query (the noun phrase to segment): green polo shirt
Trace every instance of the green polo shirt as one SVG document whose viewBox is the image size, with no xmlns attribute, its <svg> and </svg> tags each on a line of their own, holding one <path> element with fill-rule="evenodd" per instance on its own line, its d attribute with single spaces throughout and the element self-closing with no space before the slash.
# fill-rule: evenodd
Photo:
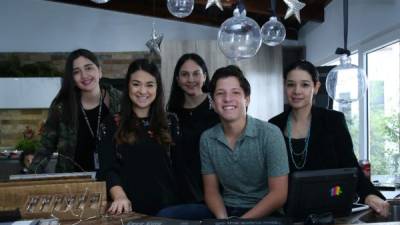
<svg viewBox="0 0 400 225">
<path fill-rule="evenodd" d="M 225 137 L 221 123 L 205 131 L 202 135 L 200 141 L 200 150 L 203 175 L 215 174 L 223 188 L 222 196 L 226 206 L 250 208 L 254 207 L 264 196 L 268 194 L 268 177 L 282 176 L 289 174 L 288 161 L 284 139 L 279 128 L 272 124 L 247 116 L 247 120 L 245 129 L 242 135 L 236 142 L 235 149 L 231 150 Z"/>
</svg>

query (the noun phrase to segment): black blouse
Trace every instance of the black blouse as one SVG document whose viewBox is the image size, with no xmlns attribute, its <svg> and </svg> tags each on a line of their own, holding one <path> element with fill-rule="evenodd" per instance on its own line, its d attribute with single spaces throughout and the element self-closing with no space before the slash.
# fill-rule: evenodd
<svg viewBox="0 0 400 225">
<path fill-rule="evenodd" d="M 116 159 L 112 168 L 107 174 L 107 186 L 110 188 L 117 185 L 122 186 L 132 204 L 132 208 L 136 212 L 142 213 L 150 215 L 155 215 L 161 209 L 168 206 L 179 203 L 178 198 L 176 181 L 172 172 L 171 163 L 168 153 L 168 149 L 155 141 L 149 129 L 149 123 L 147 119 L 142 119 L 138 127 L 137 140 L 134 144 L 125 144 L 117 145 L 116 152 Z"/>
<path fill-rule="evenodd" d="M 347 127 L 344 114 L 340 112 L 325 109 L 317 107 L 313 107 L 311 113 L 312 114 L 310 135 L 306 162 L 304 166 L 301 170 L 315 170 L 341 168 L 357 167 L 358 171 L 357 193 L 360 198 L 361 202 L 364 202 L 366 196 L 370 194 L 375 194 L 385 200 L 384 196 L 378 191 L 375 188 L 370 181 L 366 178 L 358 164 L 358 162 L 353 150 L 353 146 L 350 134 Z M 286 111 L 271 119 L 270 122 L 278 126 L 284 134 L 284 132 L 288 116 L 290 111 Z M 289 158 L 290 171 L 293 172 L 299 169 L 294 168 L 292 160 Z M 291 154 L 288 149 L 288 157 Z"/>
<path fill-rule="evenodd" d="M 307 153 L 304 151 L 306 139 L 305 138 L 297 139 L 293 139 L 292 137 L 291 143 L 294 154 L 290 151 L 289 147 L 287 147 L 287 154 L 289 158 L 288 160 L 289 164 L 290 171 L 295 171 L 297 170 L 295 166 L 293 161 L 295 161 L 296 165 L 301 165 L 304 163 L 306 163 L 307 157 Z M 288 137 L 284 136 L 286 146 L 289 146 L 289 142 Z"/>
<path fill-rule="evenodd" d="M 178 146 L 173 154 L 174 169 L 177 175 L 178 182 L 180 187 L 180 192 L 184 201 L 189 203 L 194 202 L 199 202 L 203 200 L 203 188 L 201 170 L 201 164 L 199 150 L 200 137 L 203 132 L 217 124 L 219 121 L 219 117 L 214 111 L 211 105 L 210 98 L 208 97 L 198 106 L 190 109 L 182 108 L 176 112 L 179 121 L 180 133 L 180 139 L 177 144 Z"/>
<path fill-rule="evenodd" d="M 81 110 L 79 110 L 78 119 L 79 127 L 78 131 L 77 140 L 77 144 L 75 154 L 75 172 L 90 171 L 95 171 L 94 160 L 94 152 L 97 151 L 96 138 L 91 135 L 88 125 Z M 99 106 L 89 110 L 84 110 L 88 118 L 91 128 L 96 136 L 97 126 L 98 120 Z M 103 123 L 105 119 L 109 114 L 109 110 L 103 101 L 102 105 L 101 118 L 100 122 Z"/>
</svg>

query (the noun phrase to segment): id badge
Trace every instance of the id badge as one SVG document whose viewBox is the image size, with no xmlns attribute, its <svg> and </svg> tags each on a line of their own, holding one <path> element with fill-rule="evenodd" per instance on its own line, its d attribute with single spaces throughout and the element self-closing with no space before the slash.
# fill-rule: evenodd
<svg viewBox="0 0 400 225">
<path fill-rule="evenodd" d="M 99 157 L 97 152 L 94 152 L 94 168 L 95 170 L 99 170 Z"/>
</svg>

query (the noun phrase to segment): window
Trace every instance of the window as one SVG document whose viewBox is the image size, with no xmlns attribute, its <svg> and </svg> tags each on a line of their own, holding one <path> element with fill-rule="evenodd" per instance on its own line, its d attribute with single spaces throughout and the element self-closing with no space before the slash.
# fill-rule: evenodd
<svg viewBox="0 0 400 225">
<path fill-rule="evenodd" d="M 400 42 L 396 42 L 366 53 L 366 65 L 369 82 L 368 97 L 368 141 L 370 161 L 373 162 L 373 167 L 372 174 L 377 175 L 400 174 L 400 141 L 399 136 L 400 100 Z"/>
</svg>

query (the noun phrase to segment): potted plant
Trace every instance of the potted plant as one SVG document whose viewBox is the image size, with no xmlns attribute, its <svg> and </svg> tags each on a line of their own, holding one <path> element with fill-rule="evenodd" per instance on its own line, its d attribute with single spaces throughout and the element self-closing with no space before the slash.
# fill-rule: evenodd
<svg viewBox="0 0 400 225">
<path fill-rule="evenodd" d="M 27 125 L 23 133 L 23 139 L 17 142 L 16 146 L 15 147 L 16 151 L 10 154 L 10 158 L 19 159 L 22 168 L 21 172 L 23 173 L 27 173 L 29 169 L 27 169 L 32 161 L 34 155 L 36 151 L 40 146 L 40 144 L 39 140 L 35 138 L 35 132 L 28 126 Z"/>
</svg>

